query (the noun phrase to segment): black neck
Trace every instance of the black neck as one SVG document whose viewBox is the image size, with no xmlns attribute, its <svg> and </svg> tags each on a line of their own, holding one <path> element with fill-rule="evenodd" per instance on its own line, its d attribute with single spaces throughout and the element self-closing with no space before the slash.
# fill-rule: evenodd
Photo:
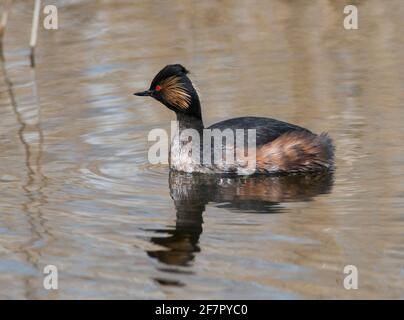
<svg viewBox="0 0 404 320">
<path fill-rule="evenodd" d="M 204 127 L 202 118 L 200 116 L 190 115 L 184 113 L 178 112 L 177 115 L 177 120 L 179 123 L 179 130 L 192 129 L 194 129 L 198 131 L 202 131 Z"/>
<path fill-rule="evenodd" d="M 191 129 L 195 129 L 201 133 L 204 127 L 202 117 L 201 110 L 201 106 L 200 102 L 199 97 L 195 89 L 192 85 L 192 82 L 188 78 L 184 78 L 189 82 L 188 91 L 189 95 L 191 99 L 188 108 L 185 110 L 179 110 L 176 108 L 170 108 L 176 112 L 177 120 L 179 123 L 179 130 Z"/>
</svg>

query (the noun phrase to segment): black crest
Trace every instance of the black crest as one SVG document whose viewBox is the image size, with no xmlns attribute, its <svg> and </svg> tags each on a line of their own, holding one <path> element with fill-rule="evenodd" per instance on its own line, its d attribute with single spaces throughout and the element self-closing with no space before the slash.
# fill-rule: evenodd
<svg viewBox="0 0 404 320">
<path fill-rule="evenodd" d="M 175 76 L 181 77 L 189 73 L 189 72 L 185 67 L 180 64 L 171 64 L 173 65 L 168 65 L 166 66 L 160 71 L 158 73 L 154 78 L 151 84 L 150 89 L 152 89 L 161 82 L 165 79 Z"/>
</svg>

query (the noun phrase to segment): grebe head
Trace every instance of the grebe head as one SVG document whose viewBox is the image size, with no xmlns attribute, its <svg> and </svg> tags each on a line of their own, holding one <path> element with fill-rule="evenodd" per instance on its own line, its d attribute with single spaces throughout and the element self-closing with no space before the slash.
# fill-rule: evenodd
<svg viewBox="0 0 404 320">
<path fill-rule="evenodd" d="M 185 114 L 192 117 L 201 118 L 201 114 L 199 98 L 197 92 L 187 74 L 189 73 L 186 68 L 179 64 L 173 64 L 165 67 L 156 75 L 151 83 L 149 90 L 144 91 L 142 92 L 134 93 L 134 95 L 141 96 L 151 96 L 178 114 Z"/>
</svg>

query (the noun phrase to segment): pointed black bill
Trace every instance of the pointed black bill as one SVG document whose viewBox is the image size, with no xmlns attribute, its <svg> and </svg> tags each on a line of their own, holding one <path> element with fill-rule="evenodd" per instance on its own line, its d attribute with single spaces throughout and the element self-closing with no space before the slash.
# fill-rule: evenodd
<svg viewBox="0 0 404 320">
<path fill-rule="evenodd" d="M 152 91 L 150 90 L 146 90 L 146 91 L 134 93 L 134 95 L 139 96 L 150 96 L 152 95 Z"/>
</svg>

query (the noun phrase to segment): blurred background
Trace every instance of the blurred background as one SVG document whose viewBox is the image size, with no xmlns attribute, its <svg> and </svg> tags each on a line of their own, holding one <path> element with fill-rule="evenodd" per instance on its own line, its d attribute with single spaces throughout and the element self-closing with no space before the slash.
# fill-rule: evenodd
<svg viewBox="0 0 404 320">
<path fill-rule="evenodd" d="M 404 82 L 403 1 L 271 0 L 201 1 L 65 0 L 42 1 L 42 6 L 52 4 L 58 7 L 59 30 L 45 30 L 41 16 L 35 69 L 31 69 L 29 59 L 29 41 L 34 1 L 14 0 L 4 37 L 4 53 L 0 81 L 0 299 L 67 299 L 80 298 L 201 299 L 404 298 L 404 158 L 403 154 Z M 154 76 L 164 65 L 179 62 L 191 70 L 190 76 L 200 90 L 205 125 L 236 116 L 253 115 L 271 117 L 304 126 L 315 132 L 328 131 L 336 146 L 336 171 L 334 175 L 297 178 L 241 178 L 193 177 L 170 173 L 168 166 L 149 165 L 147 133 L 154 128 L 169 128 L 175 114 L 153 100 L 134 97 L 132 93 L 147 88 Z M 43 268 L 50 264 L 57 266 L 59 273 L 59 290 L 43 289 Z M 359 30 L 345 30 L 343 7 L 349 4 L 357 5 L 359 15 Z M 355 265 L 359 272 L 359 290 L 346 290 L 343 285 L 345 265 Z"/>
</svg>

